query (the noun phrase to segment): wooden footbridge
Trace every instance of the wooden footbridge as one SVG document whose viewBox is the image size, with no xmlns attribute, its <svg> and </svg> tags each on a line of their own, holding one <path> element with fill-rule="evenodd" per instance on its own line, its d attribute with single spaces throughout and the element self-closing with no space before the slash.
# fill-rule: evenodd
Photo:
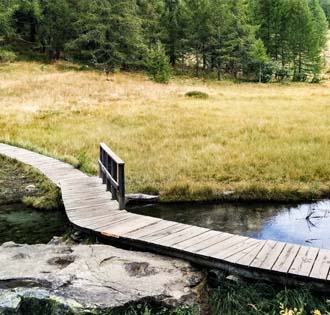
<svg viewBox="0 0 330 315">
<path fill-rule="evenodd" d="M 201 265 L 220 269 L 255 279 L 262 279 L 289 284 L 303 284 L 308 283 L 322 290 L 330 291 L 330 250 L 321 249 L 268 240 L 261 240 L 225 233 L 204 228 L 131 213 L 123 209 L 125 205 L 124 162 L 110 150 L 105 144 L 101 144 L 99 165 L 101 178 L 87 176 L 70 165 L 50 157 L 19 148 L 0 143 L 0 154 L 5 155 L 32 166 L 40 171 L 54 183 L 60 187 L 67 217 L 71 223 L 77 227 L 106 238 L 116 243 L 171 256 L 182 258 Z"/>
</svg>

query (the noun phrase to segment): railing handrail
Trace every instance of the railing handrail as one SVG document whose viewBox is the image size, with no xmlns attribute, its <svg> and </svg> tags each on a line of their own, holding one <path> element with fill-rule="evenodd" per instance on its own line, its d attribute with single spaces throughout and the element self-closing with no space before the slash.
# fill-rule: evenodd
<svg viewBox="0 0 330 315">
<path fill-rule="evenodd" d="M 114 160 L 117 164 L 125 164 L 123 160 L 115 153 L 104 143 L 100 143 L 100 147 Z"/>
<path fill-rule="evenodd" d="M 100 159 L 98 160 L 99 166 L 99 176 L 102 178 L 103 184 L 106 184 L 107 190 L 111 191 L 112 195 L 112 199 L 119 201 L 119 209 L 125 209 L 125 175 L 124 168 L 125 164 L 123 160 L 118 157 L 105 143 L 100 143 Z"/>
</svg>

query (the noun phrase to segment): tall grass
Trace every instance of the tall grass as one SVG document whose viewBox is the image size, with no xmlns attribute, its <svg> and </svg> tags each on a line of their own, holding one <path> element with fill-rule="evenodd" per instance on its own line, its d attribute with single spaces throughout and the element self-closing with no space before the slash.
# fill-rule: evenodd
<svg viewBox="0 0 330 315">
<path fill-rule="evenodd" d="M 97 173 L 98 142 L 104 141 L 125 160 L 127 165 L 127 186 L 129 192 L 159 192 L 164 200 L 256 199 L 269 200 L 292 200 L 328 197 L 330 190 L 330 101 L 329 82 L 318 85 L 295 84 L 283 85 L 235 84 L 228 82 L 219 83 L 177 78 L 165 86 L 150 82 L 144 75 L 119 73 L 112 76 L 109 82 L 102 73 L 91 71 L 75 71 L 73 66 L 64 64 L 49 65 L 33 62 L 18 62 L 0 68 L 0 140 L 26 147 L 64 159 L 90 173 Z M 186 98 L 185 93 L 196 90 L 209 94 L 209 99 Z"/>
<path fill-rule="evenodd" d="M 296 288 L 276 287 L 269 284 L 263 283 L 232 282 L 224 281 L 219 288 L 213 291 L 211 297 L 211 310 L 212 315 L 257 315 L 255 314 L 269 315 L 326 315 L 330 314 L 329 300 L 324 296 L 313 292 L 308 288 L 304 287 L 300 288 Z"/>
</svg>

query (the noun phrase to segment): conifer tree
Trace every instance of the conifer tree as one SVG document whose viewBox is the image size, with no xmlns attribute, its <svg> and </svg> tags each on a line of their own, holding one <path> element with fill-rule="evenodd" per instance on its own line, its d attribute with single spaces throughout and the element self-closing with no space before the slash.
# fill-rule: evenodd
<svg viewBox="0 0 330 315">
<path fill-rule="evenodd" d="M 293 65 L 293 80 L 298 81 L 302 81 L 306 80 L 306 72 L 313 45 L 312 41 L 313 31 L 313 22 L 311 13 L 306 0 L 290 0 L 287 4 L 286 19 L 287 21 L 286 26 L 290 58 Z"/>
<path fill-rule="evenodd" d="M 310 11 L 311 11 L 313 27 L 312 31 L 311 54 L 311 61 L 312 71 L 314 76 L 313 80 L 315 81 L 319 80 L 319 75 L 322 69 L 324 63 L 323 52 L 326 45 L 327 35 L 327 22 L 325 14 L 321 6 L 320 5 L 319 0 L 310 0 L 309 5 Z"/>
<path fill-rule="evenodd" d="M 79 4 L 79 14 L 74 24 L 74 38 L 67 46 L 67 50 L 75 57 L 110 71 L 117 67 L 126 68 L 130 66 L 134 67 L 141 66 L 143 61 L 142 57 L 145 51 L 144 39 L 142 35 L 141 21 L 138 15 L 138 8 L 134 0 L 82 0 Z"/>
</svg>

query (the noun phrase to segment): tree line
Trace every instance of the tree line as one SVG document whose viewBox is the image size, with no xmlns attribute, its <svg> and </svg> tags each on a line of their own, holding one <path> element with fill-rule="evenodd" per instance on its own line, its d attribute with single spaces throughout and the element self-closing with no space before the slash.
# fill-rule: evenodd
<svg viewBox="0 0 330 315">
<path fill-rule="evenodd" d="M 219 80 L 226 76 L 264 82 L 274 79 L 281 80 L 289 78 L 295 81 L 319 80 L 324 66 L 324 50 L 326 46 L 328 23 L 330 16 L 330 0 L 0 0 L 0 51 L 5 52 L 15 50 L 28 52 L 32 55 L 42 54 L 51 60 L 64 58 L 104 69 L 108 72 L 118 69 L 130 70 L 145 69 L 151 64 L 154 71 L 169 71 L 167 64 L 176 72 L 183 73 L 191 72 L 198 77 L 202 75 L 213 76 Z"/>
</svg>

